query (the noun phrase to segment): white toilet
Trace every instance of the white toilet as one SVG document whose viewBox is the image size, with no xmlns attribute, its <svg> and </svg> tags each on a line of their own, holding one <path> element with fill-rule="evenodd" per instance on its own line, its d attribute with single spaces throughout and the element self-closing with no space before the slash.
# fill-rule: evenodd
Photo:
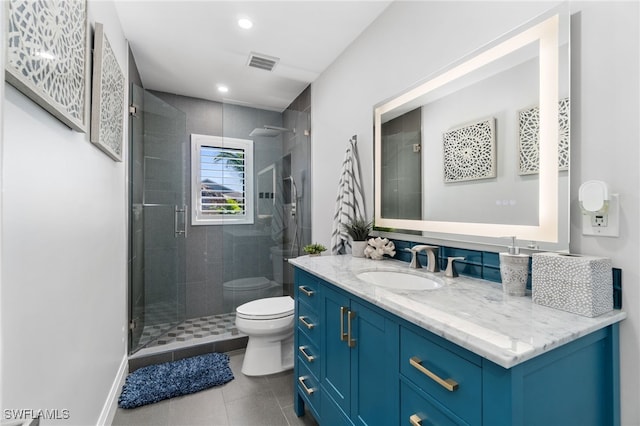
<svg viewBox="0 0 640 426">
<path fill-rule="evenodd" d="M 259 299 L 243 304 L 236 309 L 236 324 L 238 331 L 245 334 L 249 337 L 242 368 L 242 373 L 249 376 L 259 376 L 277 373 L 291 369 L 294 361 L 293 344 L 294 314 L 294 300 L 288 296 L 283 296 Z"/>
</svg>

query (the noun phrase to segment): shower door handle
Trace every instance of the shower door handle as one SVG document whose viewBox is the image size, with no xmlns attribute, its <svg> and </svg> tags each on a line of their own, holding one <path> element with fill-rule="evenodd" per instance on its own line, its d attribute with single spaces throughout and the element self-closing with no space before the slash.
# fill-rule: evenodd
<svg viewBox="0 0 640 426">
<path fill-rule="evenodd" d="M 187 219 L 186 215 L 188 210 L 187 205 L 180 207 L 176 205 L 174 211 L 174 232 L 175 236 L 182 235 L 185 239 L 187 236 Z M 179 223 L 178 217 L 179 213 L 183 213 L 183 228 L 180 230 L 178 229 Z"/>
</svg>

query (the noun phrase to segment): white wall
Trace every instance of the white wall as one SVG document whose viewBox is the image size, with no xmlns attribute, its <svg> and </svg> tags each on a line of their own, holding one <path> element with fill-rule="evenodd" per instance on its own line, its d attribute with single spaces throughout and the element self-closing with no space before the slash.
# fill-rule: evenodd
<svg viewBox="0 0 640 426">
<path fill-rule="evenodd" d="M 2 177 L 2 403 L 2 409 L 48 409 L 69 410 L 69 419 L 64 424 L 88 425 L 110 420 L 106 404 L 112 399 L 126 358 L 127 231 L 125 163 L 116 163 L 89 141 L 89 135 L 72 131 L 14 88 L 5 83 Z M 89 23 L 101 22 L 122 69 L 127 76 L 127 46 L 112 2 L 89 1 Z M 43 420 L 41 424 L 63 423 Z"/>
<path fill-rule="evenodd" d="M 4 84 L 0 84 L 0 165 L 4 164 L 3 163 L 4 131 Z M 3 292 L 2 287 L 3 280 L 2 255 L 3 215 L 2 200 L 2 194 L 0 193 L 0 309 L 1 309 L 3 297 L 2 296 Z M 2 382 L 3 363 L 4 355 L 3 355 L 1 335 L 0 336 L 0 382 Z M 5 57 L 4 48 L 0 48 L 0 70 L 4 70 L 5 64 L 4 65 Z M 0 46 L 5 46 L 6 40 L 5 31 L 0 31 Z M 0 22 L 5 22 L 5 8 L 0 6 Z M 3 395 L 4 391 L 1 385 L 0 387 L 0 408 L 2 408 Z M 3 178 L 1 168 L 0 167 L 0 192 L 3 186 Z M 2 317 L 0 311 L 0 334 L 2 331 Z"/>
<path fill-rule="evenodd" d="M 625 425 L 640 425 L 637 396 L 640 392 L 640 374 L 637 366 L 640 355 L 640 264 L 640 230 L 638 226 L 640 183 L 638 169 L 640 133 L 638 119 L 640 112 L 638 93 L 639 57 L 639 3 L 633 2 L 589 1 L 571 4 L 572 13 L 580 12 L 574 21 L 572 45 L 574 59 L 572 73 L 572 122 L 571 203 L 572 207 L 571 248 L 573 252 L 612 257 L 614 266 L 623 269 L 624 307 L 629 316 L 621 325 L 621 356 L 622 420 Z M 340 168 L 349 136 L 358 134 L 368 216 L 373 216 L 373 106 L 543 12 L 559 2 L 421 2 L 395 1 L 312 85 L 312 240 L 328 245 Z M 622 213 L 621 237 L 613 239 L 582 236 L 579 228 L 580 213 L 575 209 L 579 184 L 587 179 L 600 179 L 608 181 L 612 189 L 620 193 Z"/>
</svg>

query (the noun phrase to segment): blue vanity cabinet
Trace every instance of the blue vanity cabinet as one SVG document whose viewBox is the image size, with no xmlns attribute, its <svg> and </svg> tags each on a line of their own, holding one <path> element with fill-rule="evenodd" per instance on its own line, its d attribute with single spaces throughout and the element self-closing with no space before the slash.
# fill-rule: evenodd
<svg viewBox="0 0 640 426">
<path fill-rule="evenodd" d="M 337 406 L 333 407 L 325 405 L 323 413 L 334 419 L 330 424 L 350 414 L 350 388 L 351 384 L 350 363 L 351 349 L 348 344 L 346 328 L 350 302 L 348 297 L 323 285 L 321 305 L 322 316 L 326 326 L 323 330 L 322 339 L 322 353 L 324 361 L 321 366 L 321 380 L 323 391 L 327 394 L 324 399 L 328 403 Z"/>
<path fill-rule="evenodd" d="M 435 424 L 449 423 L 478 425 L 482 423 L 482 363 L 481 357 L 411 324 L 403 323 L 400 329 L 400 379 L 405 385 L 402 390 L 402 416 L 408 424 L 411 418 L 415 420 L 432 421 L 439 416 L 443 418 Z"/>
<path fill-rule="evenodd" d="M 322 359 L 320 375 L 321 390 L 323 399 L 321 413 L 322 424 L 335 425 L 392 425 L 398 422 L 398 391 L 397 368 L 398 324 L 390 318 L 389 314 L 340 290 L 331 285 L 321 283 L 320 315 L 323 322 L 321 341 L 321 355 Z"/>
<path fill-rule="evenodd" d="M 590 426 L 606 425 L 619 426 L 619 323 L 611 324 L 509 368 L 505 368 L 481 356 L 432 333 L 309 273 L 296 269 L 296 315 L 303 317 L 304 321 L 298 320 L 295 330 L 296 359 L 295 366 L 296 387 L 295 410 L 298 415 L 304 415 L 306 405 L 321 426 L 346 425 L 472 425 L 505 426 L 571 425 Z"/>
<path fill-rule="evenodd" d="M 619 325 L 615 323 L 506 370 L 483 358 L 483 425 L 500 426 L 543 425 L 578 425 L 583 426 L 620 425 L 619 364 Z"/>
<path fill-rule="evenodd" d="M 319 291 L 320 281 L 317 277 L 296 268 L 295 273 L 295 311 L 294 344 L 295 359 L 294 366 L 295 387 L 294 410 L 298 416 L 305 414 L 305 404 L 316 419 L 320 418 L 321 397 L 319 376 L 321 359 L 320 354 L 320 338 L 322 326 L 318 309 L 320 296 Z"/>
</svg>

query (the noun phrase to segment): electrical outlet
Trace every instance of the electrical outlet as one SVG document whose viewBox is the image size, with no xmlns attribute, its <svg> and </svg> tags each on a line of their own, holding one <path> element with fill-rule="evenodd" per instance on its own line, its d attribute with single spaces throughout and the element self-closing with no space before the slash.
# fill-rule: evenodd
<svg viewBox="0 0 640 426">
<path fill-rule="evenodd" d="M 583 235 L 587 235 L 611 237 L 619 237 L 619 203 L 618 194 L 610 194 L 610 197 L 608 211 L 606 215 L 583 214 Z"/>
<path fill-rule="evenodd" d="M 591 217 L 591 226 L 594 227 L 607 227 L 608 225 L 608 215 L 594 215 L 592 216 Z"/>
</svg>

